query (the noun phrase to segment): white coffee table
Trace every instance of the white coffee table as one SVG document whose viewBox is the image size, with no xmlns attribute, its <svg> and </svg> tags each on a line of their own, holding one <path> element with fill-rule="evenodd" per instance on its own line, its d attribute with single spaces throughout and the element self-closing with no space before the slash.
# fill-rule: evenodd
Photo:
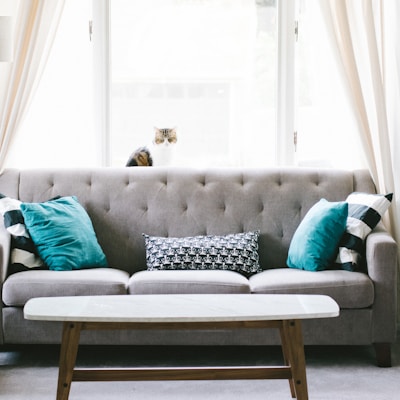
<svg viewBox="0 0 400 400">
<path fill-rule="evenodd" d="M 205 380 L 228 379 L 288 379 L 292 397 L 301 400 L 308 400 L 304 351 L 301 327 L 301 320 L 306 319 L 335 317 L 339 315 L 339 308 L 336 302 L 328 296 L 312 295 L 285 295 L 225 294 L 221 295 L 132 295 L 110 296 L 88 296 L 36 298 L 27 301 L 24 310 L 25 319 L 64 322 L 60 355 L 57 400 L 68 400 L 72 381 L 113 381 L 136 380 Z M 277 328 L 280 332 L 284 362 L 282 366 L 263 366 L 171 368 L 85 369 L 75 368 L 81 330 L 152 329 L 219 329 L 221 328 Z"/>
</svg>

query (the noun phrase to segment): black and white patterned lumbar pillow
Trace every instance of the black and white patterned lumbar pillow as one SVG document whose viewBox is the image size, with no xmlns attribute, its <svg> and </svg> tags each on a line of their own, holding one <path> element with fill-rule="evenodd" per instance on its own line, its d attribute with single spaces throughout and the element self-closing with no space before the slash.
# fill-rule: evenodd
<svg viewBox="0 0 400 400">
<path fill-rule="evenodd" d="M 346 230 L 341 239 L 339 245 L 339 249 L 336 261 L 340 268 L 351 271 L 355 271 L 359 268 L 361 256 L 364 246 L 364 242 L 369 233 L 373 230 L 380 221 L 383 215 L 387 210 L 391 203 L 393 195 L 392 193 L 386 195 L 365 193 L 359 192 L 354 192 L 349 195 L 346 200 L 348 204 L 348 216 L 346 226 Z"/>
<path fill-rule="evenodd" d="M 263 271 L 259 265 L 258 244 L 259 231 L 250 232 L 233 234 L 222 236 L 209 235 L 178 238 L 174 237 L 156 237 L 143 234 L 146 246 L 146 258 L 148 270 L 229 270 L 239 272 L 248 275 Z"/>
<path fill-rule="evenodd" d="M 0 212 L 3 216 L 4 222 L 4 226 L 11 236 L 11 252 L 10 259 L 9 274 L 31 269 L 46 268 L 43 262 L 37 254 L 36 248 L 26 228 L 23 216 L 20 207 L 21 201 L 0 194 Z"/>
</svg>

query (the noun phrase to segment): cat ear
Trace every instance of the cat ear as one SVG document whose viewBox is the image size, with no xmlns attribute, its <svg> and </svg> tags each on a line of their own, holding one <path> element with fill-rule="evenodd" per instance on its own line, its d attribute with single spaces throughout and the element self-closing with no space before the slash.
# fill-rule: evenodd
<svg viewBox="0 0 400 400">
<path fill-rule="evenodd" d="M 160 132 L 160 129 L 154 126 L 154 131 L 156 132 Z"/>
</svg>

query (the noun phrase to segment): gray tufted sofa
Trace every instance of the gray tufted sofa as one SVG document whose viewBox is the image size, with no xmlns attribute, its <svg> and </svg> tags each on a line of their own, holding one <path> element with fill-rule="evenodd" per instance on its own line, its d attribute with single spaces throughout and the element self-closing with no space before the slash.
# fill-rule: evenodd
<svg viewBox="0 0 400 400">
<path fill-rule="evenodd" d="M 7 276 L 10 245 L 10 238 L 1 223 L 0 232 L 0 271 L 2 294 L 0 344 L 43 344 L 60 343 L 61 325 L 56 323 L 23 320 L 23 306 L 29 298 L 43 296 L 120 294 L 125 295 L 156 293 L 313 293 L 331 295 L 341 307 L 340 318 L 305 321 L 303 327 L 305 345 L 376 345 L 378 366 L 390 365 L 390 345 L 396 338 L 396 243 L 381 224 L 369 235 L 366 244 L 367 274 L 340 270 L 311 272 L 286 268 L 287 251 L 294 232 L 309 208 L 321 198 L 331 201 L 343 200 L 353 191 L 376 192 L 368 171 L 321 170 L 293 168 L 251 169 L 234 169 L 212 168 L 206 170 L 155 167 L 145 168 L 125 168 L 5 170 L 0 176 L 0 193 L 29 202 L 41 202 L 59 195 L 75 195 L 91 217 L 99 242 L 107 257 L 110 267 L 73 271 L 26 271 Z M 207 234 L 224 234 L 248 231 L 260 229 L 259 248 L 260 262 L 264 271 L 248 278 L 233 271 L 146 271 L 144 239 L 142 233 L 160 236 L 189 236 Z M 211 331 L 206 335 L 200 331 L 188 333 L 177 331 L 88 331 L 83 333 L 82 342 L 88 344 L 111 344 L 170 345 L 180 344 L 213 345 L 266 345 L 280 343 L 275 331 L 254 329 L 242 331 Z"/>
</svg>

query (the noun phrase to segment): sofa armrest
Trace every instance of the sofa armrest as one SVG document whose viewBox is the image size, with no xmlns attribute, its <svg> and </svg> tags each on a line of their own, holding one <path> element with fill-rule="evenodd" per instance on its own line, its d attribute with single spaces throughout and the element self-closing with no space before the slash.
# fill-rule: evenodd
<svg viewBox="0 0 400 400">
<path fill-rule="evenodd" d="M 2 299 L 2 286 L 7 276 L 10 253 L 10 247 L 11 237 L 2 224 L 0 226 L 0 345 L 4 343 L 2 321 L 3 321 L 2 310 L 3 306 Z"/>
<path fill-rule="evenodd" d="M 0 228 L 0 287 L 1 287 L 7 276 L 9 260 L 10 256 L 10 249 L 11 237 L 10 235 L 5 228 L 1 225 Z"/>
<path fill-rule="evenodd" d="M 397 245 L 392 236 L 384 228 L 381 223 L 371 233 L 367 238 L 366 243 L 366 259 L 368 275 L 374 283 L 375 297 L 372 309 L 372 328 L 371 335 L 373 343 L 394 343 L 396 336 L 397 312 Z"/>
</svg>

